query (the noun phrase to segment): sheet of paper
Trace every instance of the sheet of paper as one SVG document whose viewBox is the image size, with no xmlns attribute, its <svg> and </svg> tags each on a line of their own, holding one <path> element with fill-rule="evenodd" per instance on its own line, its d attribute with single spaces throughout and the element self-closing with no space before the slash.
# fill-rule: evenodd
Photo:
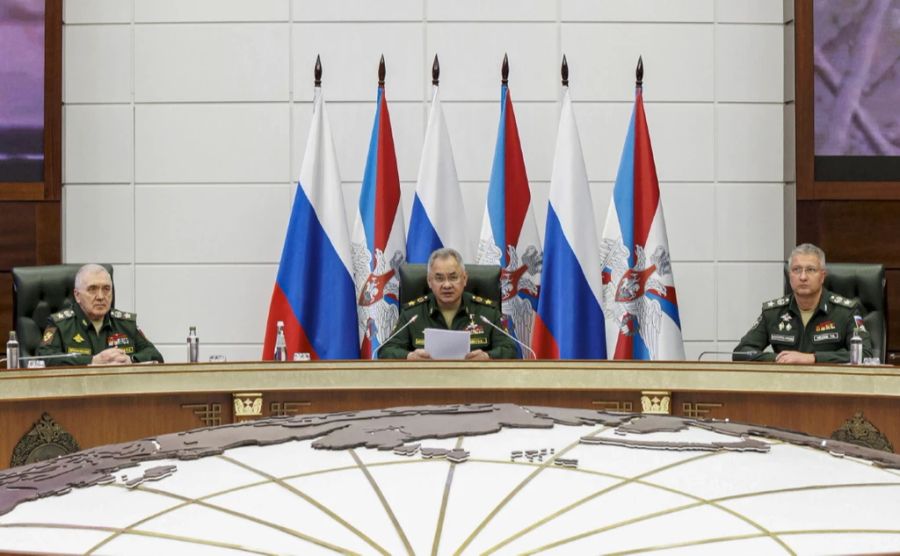
<svg viewBox="0 0 900 556">
<path fill-rule="evenodd" d="M 425 344 L 424 349 L 435 359 L 464 359 L 466 354 L 470 351 L 470 332 L 428 328 L 424 330 Z"/>
</svg>

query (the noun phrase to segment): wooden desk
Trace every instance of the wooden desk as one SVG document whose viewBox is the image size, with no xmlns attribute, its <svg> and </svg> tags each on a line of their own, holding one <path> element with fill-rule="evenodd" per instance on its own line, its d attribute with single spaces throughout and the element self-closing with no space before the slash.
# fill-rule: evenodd
<svg viewBox="0 0 900 556">
<path fill-rule="evenodd" d="M 764 363 L 563 361 L 473 362 L 335 361 L 330 362 L 282 363 L 241 362 L 7 371 L 0 373 L 0 467 L 9 466 L 14 447 L 45 412 L 84 448 L 198 427 L 230 423 L 243 417 L 236 415 L 235 399 L 240 407 L 264 416 L 316 413 L 410 405 L 494 402 L 604 409 L 618 411 L 668 410 L 676 415 L 725 419 L 789 428 L 828 437 L 859 412 L 896 447 L 900 447 L 900 370 L 893 367 L 793 366 Z M 859 418 L 852 424 L 857 434 L 876 434 Z"/>
</svg>

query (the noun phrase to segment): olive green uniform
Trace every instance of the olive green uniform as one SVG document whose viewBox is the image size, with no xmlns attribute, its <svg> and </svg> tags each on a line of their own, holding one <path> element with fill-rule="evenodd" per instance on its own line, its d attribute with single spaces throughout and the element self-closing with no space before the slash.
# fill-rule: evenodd
<svg viewBox="0 0 900 556">
<path fill-rule="evenodd" d="M 765 302 L 761 314 L 747 334 L 740 341 L 734 352 L 760 352 L 770 344 L 775 353 L 761 353 L 751 359 L 763 361 L 773 361 L 777 352 L 789 350 L 815 354 L 815 362 L 846 363 L 850 360 L 850 340 L 857 326 L 855 317 L 860 317 L 859 334 L 863 341 L 863 357 L 871 357 L 873 348 L 870 336 L 861 322 L 861 312 L 857 302 L 823 289 L 819 304 L 805 327 L 802 322 L 801 314 L 793 294 Z"/>
<path fill-rule="evenodd" d="M 99 334 L 77 303 L 74 308 L 64 310 L 51 315 L 42 340 L 36 351 L 37 356 L 65 354 L 78 354 L 72 357 L 46 360 L 47 365 L 90 365 L 93 356 L 111 347 L 117 347 L 130 356 L 132 362 L 163 361 L 161 354 L 139 329 L 136 323 L 136 314 L 124 312 L 114 309 L 105 315 Z"/>
<path fill-rule="evenodd" d="M 513 341 L 481 320 L 482 315 L 498 327 L 503 328 L 499 309 L 491 300 L 475 296 L 468 292 L 463 292 L 461 304 L 452 321 L 452 325 L 448 327 L 432 293 L 409 302 L 402 308 L 395 331 L 406 325 L 414 315 L 418 315 L 417 320 L 383 345 L 378 354 L 381 359 L 406 359 L 408 354 L 416 349 L 425 348 L 424 331 L 428 328 L 470 331 L 470 351 L 480 349 L 484 351 L 493 359 L 508 359 L 519 358 Z"/>
</svg>

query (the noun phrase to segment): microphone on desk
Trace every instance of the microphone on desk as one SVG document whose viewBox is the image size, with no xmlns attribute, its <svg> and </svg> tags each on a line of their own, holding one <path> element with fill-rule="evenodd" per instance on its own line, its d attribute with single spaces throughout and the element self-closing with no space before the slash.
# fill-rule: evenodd
<svg viewBox="0 0 900 556">
<path fill-rule="evenodd" d="M 696 360 L 701 361 L 705 355 L 728 355 L 732 357 L 732 360 L 737 362 L 742 361 L 755 361 L 762 352 L 758 350 L 751 350 L 747 351 L 702 351 Z"/>
<path fill-rule="evenodd" d="M 399 328 L 394 332 L 372 352 L 371 359 L 375 359 L 378 352 L 385 345 L 402 331 L 416 321 L 419 315 L 413 315 L 404 325 Z"/>
<path fill-rule="evenodd" d="M 503 329 L 492 322 L 486 317 L 482 314 L 480 318 L 483 322 L 487 324 L 515 342 L 530 353 L 533 359 L 537 359 L 535 351 L 527 345 L 516 338 Z"/>
</svg>

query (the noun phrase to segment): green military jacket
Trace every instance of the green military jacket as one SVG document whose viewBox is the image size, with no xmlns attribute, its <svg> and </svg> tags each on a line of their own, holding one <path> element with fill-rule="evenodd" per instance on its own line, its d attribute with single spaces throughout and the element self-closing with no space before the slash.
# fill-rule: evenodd
<svg viewBox="0 0 900 556">
<path fill-rule="evenodd" d="M 63 354 L 78 354 L 70 358 L 50 359 L 46 361 L 47 365 L 90 365 L 93 356 L 111 347 L 117 347 L 130 356 L 133 362 L 145 362 L 150 361 L 163 362 L 163 357 L 151 342 L 145 337 L 136 324 L 136 314 L 112 309 L 105 317 L 98 334 L 93 325 L 85 315 L 80 306 L 76 304 L 73 308 L 60 311 L 51 315 L 41 343 L 34 354 L 41 356 Z"/>
<path fill-rule="evenodd" d="M 770 344 L 775 353 L 761 353 L 752 359 L 763 361 L 773 361 L 777 352 L 791 350 L 814 354 L 816 362 L 845 363 L 850 361 L 849 343 L 857 324 L 855 317 L 859 317 L 859 334 L 863 341 L 863 357 L 871 357 L 873 348 L 870 336 L 861 322 L 861 311 L 857 302 L 823 289 L 819 304 L 807 325 L 803 326 L 800 312 L 793 294 L 765 302 L 761 314 L 747 334 L 740 341 L 734 352 L 761 352 Z"/>
<path fill-rule="evenodd" d="M 453 320 L 450 330 L 467 330 L 471 333 L 470 342 L 470 350 L 482 349 L 493 359 L 508 359 L 519 358 L 514 342 L 508 337 L 481 321 L 480 317 L 484 316 L 497 326 L 502 328 L 500 309 L 490 300 L 475 296 L 468 292 L 463 292 L 462 302 Z M 402 308 L 395 331 L 406 325 L 413 315 L 418 315 L 418 319 L 382 346 L 378 354 L 379 358 L 388 359 L 406 359 L 408 354 L 417 349 L 424 348 L 424 332 L 426 328 L 448 329 L 433 294 L 430 293 L 408 303 Z"/>
</svg>

